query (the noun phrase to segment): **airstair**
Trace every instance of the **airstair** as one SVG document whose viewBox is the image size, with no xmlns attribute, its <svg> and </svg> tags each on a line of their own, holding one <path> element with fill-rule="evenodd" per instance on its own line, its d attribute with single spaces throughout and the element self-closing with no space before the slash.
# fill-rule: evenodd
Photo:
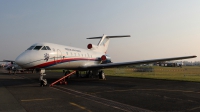
<svg viewBox="0 0 200 112">
<path fill-rule="evenodd" d="M 66 78 L 74 74 L 76 71 L 74 71 L 66 75 L 54 82 L 50 84 L 50 88 L 51 87 L 57 83 L 60 82 L 60 84 L 67 84 L 66 80 L 65 82 L 65 78 Z"/>
</svg>

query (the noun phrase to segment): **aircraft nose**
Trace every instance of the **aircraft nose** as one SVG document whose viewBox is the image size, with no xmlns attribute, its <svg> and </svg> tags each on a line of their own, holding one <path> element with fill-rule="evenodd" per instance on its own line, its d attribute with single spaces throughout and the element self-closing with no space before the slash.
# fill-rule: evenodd
<svg viewBox="0 0 200 112">
<path fill-rule="evenodd" d="M 23 53 L 22 54 L 18 56 L 15 60 L 15 63 L 19 65 L 19 66 L 23 66 L 25 64 L 26 60 L 26 59 Z"/>
<path fill-rule="evenodd" d="M 15 63 L 16 63 L 21 66 L 21 65 L 25 64 L 23 62 L 23 59 L 21 55 L 20 55 L 15 59 Z"/>
</svg>

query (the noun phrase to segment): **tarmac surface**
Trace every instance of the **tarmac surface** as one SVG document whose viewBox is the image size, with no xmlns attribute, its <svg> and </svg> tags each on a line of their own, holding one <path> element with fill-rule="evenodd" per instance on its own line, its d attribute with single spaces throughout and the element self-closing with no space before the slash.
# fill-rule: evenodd
<svg viewBox="0 0 200 112">
<path fill-rule="evenodd" d="M 106 80 L 102 80 L 89 78 L 85 78 L 67 79 L 69 85 L 56 85 L 52 87 L 47 86 L 45 87 L 39 87 L 39 74 L 36 73 L 32 74 L 28 73 L 12 74 L 5 73 L 7 72 L 1 69 L 0 70 L 0 112 L 25 112 L 27 111 L 32 112 L 49 111 L 47 112 L 62 111 L 89 112 L 109 112 L 113 111 L 117 112 L 130 111 L 143 111 L 141 112 L 148 111 L 200 111 L 200 83 L 179 81 L 158 80 L 150 79 L 146 79 L 123 77 L 116 77 L 106 76 Z M 47 72 L 45 77 L 48 81 L 48 83 L 51 83 L 64 75 L 61 73 L 51 72 Z"/>
</svg>

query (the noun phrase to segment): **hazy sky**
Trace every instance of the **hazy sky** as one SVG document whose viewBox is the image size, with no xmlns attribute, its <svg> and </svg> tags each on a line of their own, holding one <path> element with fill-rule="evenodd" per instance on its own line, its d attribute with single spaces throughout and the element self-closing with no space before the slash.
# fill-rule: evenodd
<svg viewBox="0 0 200 112">
<path fill-rule="evenodd" d="M 21 53 L 34 43 L 41 42 L 48 42 L 66 45 L 83 48 L 87 48 L 88 43 L 98 44 L 98 40 L 88 40 L 85 38 L 89 37 L 100 36 L 104 34 L 109 35 L 131 35 L 130 38 L 111 39 L 107 54 L 111 57 L 113 62 L 131 61 L 138 60 L 171 57 L 191 55 L 196 55 L 199 57 L 188 61 L 200 61 L 200 0 L 0 0 L 0 60 L 7 59 L 13 60 Z"/>
</svg>

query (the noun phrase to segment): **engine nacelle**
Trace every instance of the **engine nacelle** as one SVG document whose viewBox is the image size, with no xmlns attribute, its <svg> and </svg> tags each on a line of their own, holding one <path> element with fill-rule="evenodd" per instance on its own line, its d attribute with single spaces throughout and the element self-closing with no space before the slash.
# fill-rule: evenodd
<svg viewBox="0 0 200 112">
<path fill-rule="evenodd" d="M 96 49 L 97 47 L 97 46 L 92 44 L 88 44 L 87 47 L 89 49 Z"/>
<path fill-rule="evenodd" d="M 101 60 L 103 64 L 107 63 L 111 63 L 111 58 L 110 57 L 106 55 L 102 55 L 101 58 Z"/>
<path fill-rule="evenodd" d="M 101 58 L 102 61 L 104 61 L 108 58 L 104 55 L 102 55 Z"/>
</svg>

